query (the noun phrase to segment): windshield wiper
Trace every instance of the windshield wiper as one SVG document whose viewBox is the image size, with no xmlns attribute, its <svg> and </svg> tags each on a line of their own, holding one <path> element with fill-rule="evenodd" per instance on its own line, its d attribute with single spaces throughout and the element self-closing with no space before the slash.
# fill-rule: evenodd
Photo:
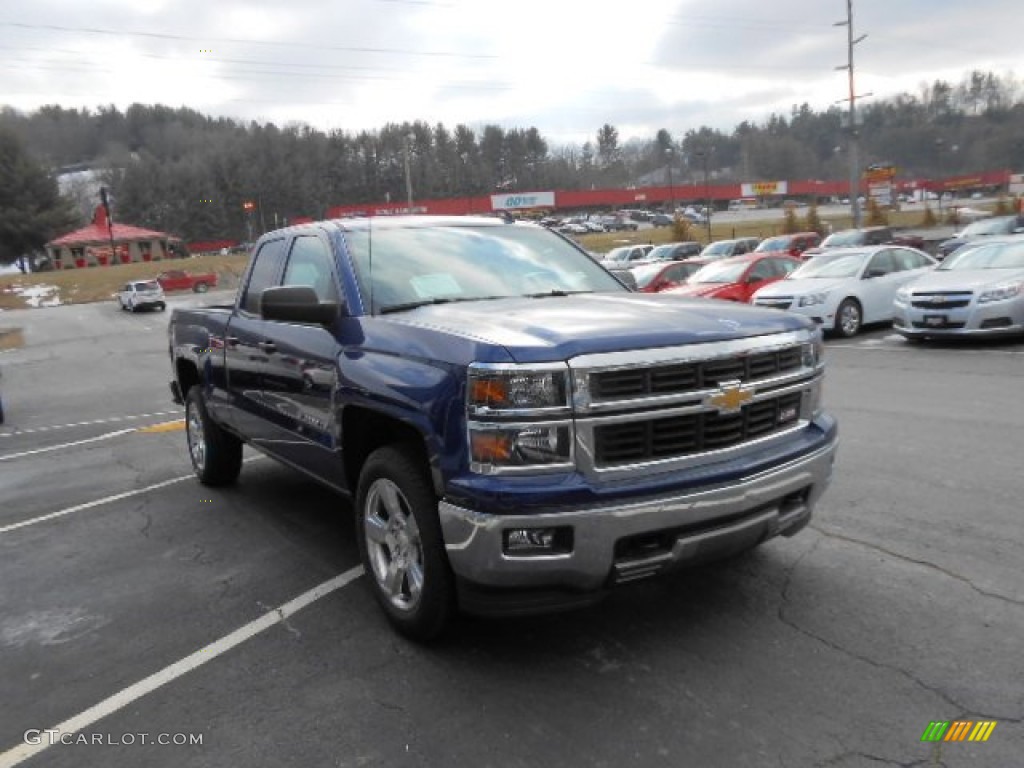
<svg viewBox="0 0 1024 768">
<path fill-rule="evenodd" d="M 528 294 L 524 294 L 524 297 L 529 298 L 568 297 L 566 296 L 588 293 L 592 293 L 592 291 L 587 290 L 569 291 L 558 289 L 552 289 L 552 290 L 544 292 Z"/>
<path fill-rule="evenodd" d="M 384 314 L 405 311 L 425 306 L 462 302 L 492 300 L 504 298 L 508 298 L 508 296 L 480 296 L 478 297 L 439 297 L 384 306 L 379 309 L 379 314 Z"/>
</svg>

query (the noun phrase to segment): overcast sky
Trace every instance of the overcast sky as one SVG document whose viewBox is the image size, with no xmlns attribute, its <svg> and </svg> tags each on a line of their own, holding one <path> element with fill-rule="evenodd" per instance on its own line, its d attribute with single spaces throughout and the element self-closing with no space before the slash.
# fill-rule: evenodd
<svg viewBox="0 0 1024 768">
<path fill-rule="evenodd" d="M 5 0 L 0 23 L 0 102 L 27 111 L 46 104 L 89 108 L 112 103 L 122 109 L 134 102 L 187 106 L 207 114 L 354 131 L 407 120 L 512 127 L 536 126 L 551 143 L 583 143 L 605 122 L 617 126 L 621 139 L 648 138 L 663 127 L 679 138 L 689 129 L 707 125 L 728 131 L 743 119 L 759 122 L 804 101 L 821 110 L 847 95 L 846 73 L 834 68 L 846 62 L 846 29 L 832 24 L 846 17 L 846 0 L 634 0 L 630 2 L 566 0 L 131 0 Z M 1024 63 L 1019 42 L 1021 15 L 1009 0 L 854 0 L 854 30 L 869 37 L 856 47 L 857 92 L 879 96 L 918 91 L 922 83 L 943 79 L 957 84 L 972 69 L 1019 75 Z"/>
</svg>

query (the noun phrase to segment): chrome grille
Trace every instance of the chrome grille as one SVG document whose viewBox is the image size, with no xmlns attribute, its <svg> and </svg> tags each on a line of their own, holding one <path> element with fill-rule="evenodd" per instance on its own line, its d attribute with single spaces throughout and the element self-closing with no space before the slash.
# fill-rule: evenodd
<svg viewBox="0 0 1024 768">
<path fill-rule="evenodd" d="M 711 360 L 618 370 L 599 371 L 591 375 L 591 393 L 595 402 L 653 395 L 675 394 L 719 386 L 722 382 L 737 381 L 744 382 L 799 369 L 802 363 L 800 347 L 790 347 L 779 350 Z"/>
<path fill-rule="evenodd" d="M 911 298 L 911 305 L 916 308 L 935 310 L 954 309 L 968 306 L 973 295 L 969 292 L 960 291 L 955 293 L 947 292 L 923 293 L 914 293 Z"/>
<path fill-rule="evenodd" d="M 784 429 L 798 420 L 801 403 L 801 393 L 795 392 L 778 397 L 766 399 L 746 405 L 738 413 L 726 414 L 706 412 L 596 426 L 594 430 L 596 463 L 597 467 L 680 457 L 702 452 L 726 448 Z"/>
</svg>

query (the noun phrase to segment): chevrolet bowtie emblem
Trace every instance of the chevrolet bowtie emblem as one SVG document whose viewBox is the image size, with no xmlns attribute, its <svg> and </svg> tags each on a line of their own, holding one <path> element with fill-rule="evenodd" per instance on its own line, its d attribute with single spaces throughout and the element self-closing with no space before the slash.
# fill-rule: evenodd
<svg viewBox="0 0 1024 768">
<path fill-rule="evenodd" d="M 936 295 L 932 297 L 932 302 L 936 304 L 940 304 L 945 302 L 945 297 L 941 295 Z"/>
<path fill-rule="evenodd" d="M 754 397 L 754 391 L 743 388 L 741 382 L 726 382 L 720 385 L 719 390 L 705 398 L 704 404 L 715 408 L 721 413 L 725 414 L 738 412 L 742 407 Z"/>
</svg>

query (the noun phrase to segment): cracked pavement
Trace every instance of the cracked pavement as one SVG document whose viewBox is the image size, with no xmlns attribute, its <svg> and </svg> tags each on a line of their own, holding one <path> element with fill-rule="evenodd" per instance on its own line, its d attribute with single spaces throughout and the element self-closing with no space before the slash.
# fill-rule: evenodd
<svg viewBox="0 0 1024 768">
<path fill-rule="evenodd" d="M 460 619 L 445 641 L 424 649 L 393 635 L 361 579 L 91 726 L 93 733 L 202 732 L 202 746 L 57 746 L 24 763 L 28 766 L 212 766 L 246 764 L 285 766 L 761 766 L 1002 768 L 1024 765 L 1024 523 L 1020 441 L 1024 420 L 1018 392 L 1024 365 L 1021 343 L 908 347 L 875 329 L 855 343 L 829 341 L 826 401 L 842 422 L 836 475 L 807 530 L 729 561 L 621 588 L 592 610 L 515 620 Z M 191 479 L 0 535 L 0 754 L 18 744 L 26 728 L 49 728 L 260 617 L 358 562 L 351 512 L 344 500 L 271 461 L 247 463 L 237 488 L 203 490 Z M 10 427 L 34 428 L 169 410 L 163 314 L 128 316 L 97 305 L 25 313 L 26 348 L 0 355 Z M 119 437 L 0 463 L 0 527 L 190 473 L 182 432 Z M 80 440 L 127 426 L 114 422 L 0 437 L 0 455 Z M 998 720 L 988 743 L 925 743 L 919 740 L 930 720 Z M 110 346 L 82 328 L 96 322 L 120 341 L 106 358 L 95 351 Z"/>
</svg>

